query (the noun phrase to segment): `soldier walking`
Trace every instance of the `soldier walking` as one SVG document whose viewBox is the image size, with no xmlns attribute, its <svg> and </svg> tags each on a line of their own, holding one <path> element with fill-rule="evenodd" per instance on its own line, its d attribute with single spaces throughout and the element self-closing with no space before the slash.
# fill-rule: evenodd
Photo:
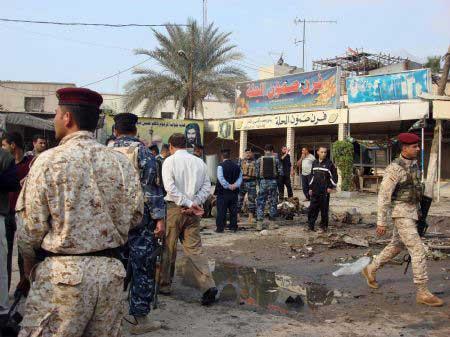
<svg viewBox="0 0 450 337">
<path fill-rule="evenodd" d="M 281 172 L 281 166 L 279 160 L 275 157 L 273 145 L 269 144 L 265 146 L 265 154 L 257 160 L 255 166 L 257 178 L 259 179 L 259 190 L 257 198 L 257 229 L 260 230 L 263 228 L 263 224 L 265 211 L 265 207 L 267 200 L 269 203 L 269 219 L 273 221 L 277 219 L 278 186 L 277 180 Z"/>
<path fill-rule="evenodd" d="M 238 205 L 238 212 L 241 213 L 245 197 L 247 194 L 248 206 L 248 223 L 252 225 L 256 216 L 256 198 L 257 194 L 256 183 L 256 172 L 254 154 L 254 150 L 251 148 L 246 148 L 245 151 L 244 158 L 239 161 L 239 165 L 243 174 L 243 181 L 240 188 L 239 192 Z"/>
<path fill-rule="evenodd" d="M 125 270 L 122 263 L 118 258 L 118 249 L 126 243 L 129 229 L 141 223 L 143 209 L 143 197 L 138 174 L 125 156 L 97 142 L 93 133 L 97 127 L 102 96 L 86 88 L 64 88 L 57 91 L 59 102 L 54 119 L 55 135 L 60 145 L 40 154 L 32 166 L 17 202 L 16 210 L 23 221 L 18 231 L 18 246 L 24 260 L 24 271 L 32 283 L 31 289 L 26 302 L 24 318 L 19 336 L 65 337 L 98 336 L 108 337 L 121 335 L 122 299 Z M 36 254 L 37 249 L 45 259 L 37 265 Z"/>
<path fill-rule="evenodd" d="M 401 154 L 386 169 L 381 185 L 378 197 L 378 207 L 377 232 L 379 236 L 385 235 L 388 221 L 388 210 L 392 207 L 392 217 L 394 225 L 392 240 L 374 260 L 362 271 L 370 288 L 378 289 L 379 285 L 376 280 L 376 271 L 396 256 L 406 247 L 412 260 L 412 265 L 414 282 L 417 288 L 417 294 L 416 299 L 417 303 L 433 306 L 441 306 L 445 303 L 429 291 L 427 285 L 428 281 L 425 248 L 417 229 L 417 223 L 420 213 L 420 201 L 423 195 L 423 187 L 420 181 L 420 174 L 416 158 L 420 150 L 418 143 L 420 137 L 411 133 L 401 133 L 398 137 L 401 148 Z"/>
<path fill-rule="evenodd" d="M 160 176 L 158 164 L 150 149 L 136 137 L 137 132 L 136 125 L 138 119 L 136 115 L 129 113 L 121 113 L 114 116 L 116 138 L 113 145 L 115 149 L 131 154 L 131 158 L 139 172 L 141 185 L 144 195 L 144 214 L 142 222 L 136 227 L 130 230 L 128 244 L 129 256 L 127 269 L 130 277 L 129 314 L 135 318 L 135 322 L 128 320 L 129 330 L 132 334 L 142 334 L 161 328 L 161 323 L 157 321 L 151 321 L 149 315 L 155 289 L 155 267 L 158 245 L 158 238 L 163 238 L 165 233 L 164 219 L 166 211 L 162 185 L 159 181 Z"/>
</svg>

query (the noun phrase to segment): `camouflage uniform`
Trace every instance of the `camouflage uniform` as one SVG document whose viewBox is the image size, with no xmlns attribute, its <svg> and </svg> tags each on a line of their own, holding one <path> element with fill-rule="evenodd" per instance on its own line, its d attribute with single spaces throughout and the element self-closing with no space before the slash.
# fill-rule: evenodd
<svg viewBox="0 0 450 337">
<path fill-rule="evenodd" d="M 98 256 L 79 256 L 122 246 L 127 242 L 129 229 L 141 222 L 143 210 L 143 197 L 136 171 L 125 156 L 98 143 L 91 132 L 79 131 L 64 137 L 58 146 L 43 153 L 38 157 L 31 169 L 19 197 L 16 208 L 20 221 L 18 231 L 18 247 L 24 257 L 32 261 L 35 257 L 35 249 L 42 249 L 55 256 L 47 258 L 37 266 L 32 286 L 25 305 L 25 313 L 20 336 L 68 337 L 77 336 L 120 336 L 122 313 L 122 291 L 125 271 L 121 262 L 114 258 Z"/>
<path fill-rule="evenodd" d="M 144 214 L 142 222 L 139 226 L 130 231 L 128 244 L 129 250 L 129 261 L 130 265 L 128 267 L 131 271 L 131 280 L 129 314 L 136 316 L 146 316 L 150 311 L 154 293 L 155 259 L 150 259 L 157 247 L 157 240 L 154 235 L 156 220 L 165 218 L 165 204 L 162 186 L 157 183 L 158 177 L 157 163 L 155 158 L 147 147 L 136 138 L 128 136 L 123 136 L 115 140 L 113 147 L 123 147 L 138 146 L 138 162 L 141 184 L 144 194 Z"/>
<path fill-rule="evenodd" d="M 412 259 L 412 264 L 414 280 L 414 284 L 423 284 L 427 283 L 428 279 L 426 267 L 426 252 L 417 230 L 417 223 L 419 212 L 419 205 L 422 187 L 420 183 L 420 174 L 416 160 L 408 160 L 400 157 L 387 167 L 380 189 L 378 200 L 378 217 L 377 226 L 386 228 L 388 212 L 392 202 L 392 216 L 394 224 L 393 236 L 391 241 L 377 257 L 373 261 L 371 266 L 375 272 L 377 270 L 397 255 L 406 247 Z"/>
<path fill-rule="evenodd" d="M 250 213 L 255 215 L 256 211 L 256 200 L 257 194 L 256 183 L 256 179 L 255 160 L 242 159 L 239 163 L 240 168 L 243 173 L 243 181 L 240 187 L 239 193 L 238 204 L 238 212 L 242 212 L 243 203 L 244 203 L 245 196 L 247 193 L 248 203 L 248 209 Z"/>
<path fill-rule="evenodd" d="M 257 198 L 257 221 L 263 221 L 264 217 L 266 201 L 270 202 L 269 203 L 269 213 L 270 217 L 277 217 L 278 190 L 278 186 L 277 177 L 272 178 L 268 179 L 263 178 L 262 171 L 261 163 L 263 156 L 256 161 L 255 168 L 257 176 L 259 180 L 259 192 Z M 275 170 L 277 176 L 281 175 L 281 166 L 278 158 L 275 158 Z M 273 156 L 267 154 L 264 156 Z"/>
</svg>

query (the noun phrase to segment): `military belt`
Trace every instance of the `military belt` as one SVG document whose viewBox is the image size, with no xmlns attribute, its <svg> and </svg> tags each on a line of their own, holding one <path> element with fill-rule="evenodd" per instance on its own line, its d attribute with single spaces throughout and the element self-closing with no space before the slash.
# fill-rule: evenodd
<svg viewBox="0 0 450 337">
<path fill-rule="evenodd" d="M 102 257 L 115 258 L 121 261 L 121 257 L 120 252 L 121 247 L 116 247 L 118 248 L 111 248 L 94 252 L 90 252 L 77 254 L 61 253 L 56 253 L 52 252 L 42 249 L 40 250 L 39 254 L 42 254 L 42 258 L 53 257 L 72 256 L 89 257 Z"/>
</svg>

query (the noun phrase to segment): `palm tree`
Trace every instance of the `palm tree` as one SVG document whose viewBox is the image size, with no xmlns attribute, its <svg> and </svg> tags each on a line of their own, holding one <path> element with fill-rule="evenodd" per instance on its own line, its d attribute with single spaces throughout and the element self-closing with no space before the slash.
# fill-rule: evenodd
<svg viewBox="0 0 450 337">
<path fill-rule="evenodd" d="M 189 19 L 186 27 L 166 25 L 167 34 L 152 30 L 160 46 L 153 50 L 139 49 L 134 52 L 139 55 L 146 55 L 155 60 L 162 70 L 158 71 L 151 69 L 136 69 L 133 74 L 142 75 L 128 82 L 125 87 L 126 94 L 125 107 L 129 111 L 137 107 L 141 102 L 145 101 L 143 113 L 150 115 L 169 99 L 173 99 L 175 104 L 177 113 L 176 118 L 184 111 L 184 118 L 192 118 L 195 110 L 203 115 L 203 102 L 206 97 L 212 97 L 229 100 L 233 99 L 235 94 L 235 82 L 247 80 L 245 72 L 231 63 L 243 57 L 230 42 L 230 33 L 221 33 L 212 23 L 202 30 L 195 20 Z"/>
<path fill-rule="evenodd" d="M 427 57 L 427 61 L 424 65 L 424 67 L 429 68 L 431 69 L 432 73 L 436 74 L 437 72 L 438 74 L 441 69 L 440 62 L 441 61 L 441 57 L 439 56 L 429 56 Z"/>
</svg>

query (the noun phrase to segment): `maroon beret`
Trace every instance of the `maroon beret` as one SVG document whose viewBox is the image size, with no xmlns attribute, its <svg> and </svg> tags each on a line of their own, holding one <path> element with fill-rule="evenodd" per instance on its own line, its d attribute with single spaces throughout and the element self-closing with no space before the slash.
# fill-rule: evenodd
<svg viewBox="0 0 450 337">
<path fill-rule="evenodd" d="M 400 133 L 398 136 L 398 140 L 402 143 L 407 145 L 410 144 L 414 144 L 419 142 L 419 138 L 416 134 L 410 133 Z"/>
<path fill-rule="evenodd" d="M 67 87 L 68 88 L 63 88 L 56 91 L 56 95 L 59 101 L 58 105 L 79 105 L 90 106 L 94 107 L 99 108 L 103 101 L 102 96 L 98 93 L 87 88 L 83 88 Z"/>
</svg>

